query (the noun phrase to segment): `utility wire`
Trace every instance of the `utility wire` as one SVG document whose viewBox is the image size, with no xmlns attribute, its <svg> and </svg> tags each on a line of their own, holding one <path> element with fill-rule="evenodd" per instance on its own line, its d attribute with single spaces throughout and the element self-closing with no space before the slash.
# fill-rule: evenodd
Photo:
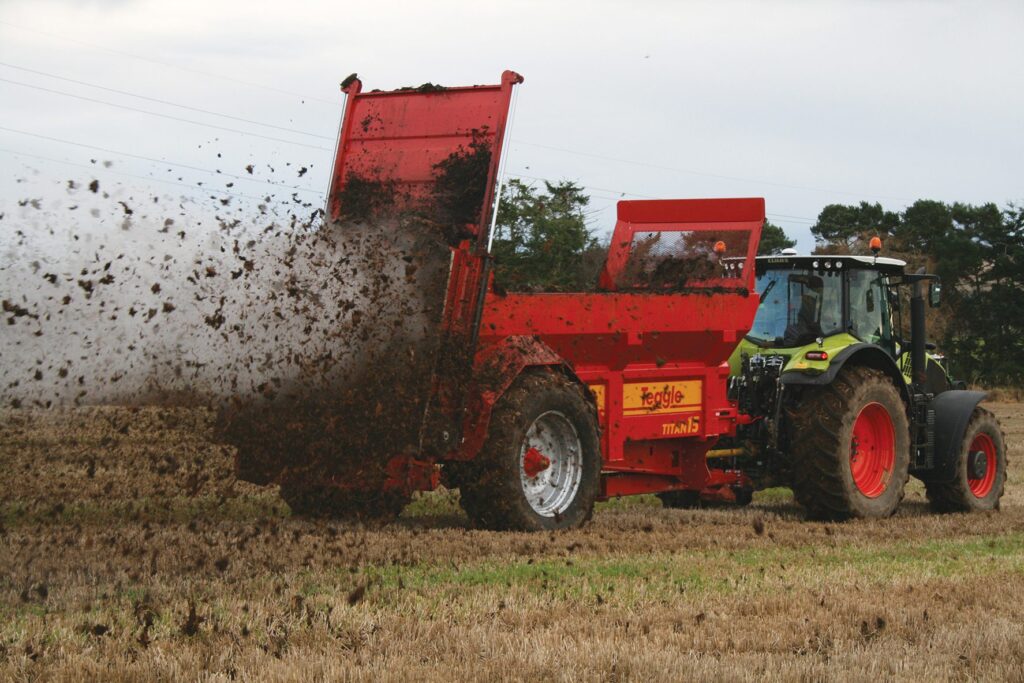
<svg viewBox="0 0 1024 683">
<path fill-rule="evenodd" d="M 267 185 L 282 190 L 289 190 L 322 194 L 320 191 L 309 188 L 284 185 L 256 178 L 248 177 L 165 160 L 83 143 L 16 129 L 0 126 L 0 131 L 18 134 L 58 143 L 79 147 L 105 153 L 118 155 L 130 158 L 152 162 L 163 165 L 181 168 L 194 171 L 231 178 L 243 181 Z"/>
<path fill-rule="evenodd" d="M 104 173 L 138 179 L 186 188 L 192 192 L 191 197 L 198 199 L 208 200 L 217 198 L 212 196 L 195 194 L 196 190 L 195 186 L 180 182 L 126 173 L 104 168 L 98 168 L 91 165 L 68 161 L 19 151 L 0 148 L 0 153 L 4 153 L 19 157 L 29 158 L 87 169 L 94 173 Z M 257 201 L 264 201 L 265 198 L 227 190 L 216 190 L 216 194 L 245 198 Z"/>
<path fill-rule="evenodd" d="M 580 184 L 576 183 L 578 187 L 592 191 L 610 193 L 614 196 L 600 196 L 600 198 L 608 200 L 615 200 L 625 197 L 634 197 L 642 199 L 661 199 L 664 197 L 659 197 L 614 189 L 610 188 L 604 188 Z M 783 214 L 765 213 L 769 217 L 784 219 L 794 222 L 804 222 L 808 224 L 815 224 L 817 220 L 806 217 L 795 216 Z M 510 172 L 508 175 L 519 178 L 523 178 L 536 181 L 541 181 L 554 184 L 552 179 Z"/>
<path fill-rule="evenodd" d="M 284 143 L 327 152 L 332 150 L 323 147 L 264 135 L 192 120 L 142 109 L 98 99 L 25 83 L 4 78 L 0 78 L 0 82 L 4 82 L 24 87 L 109 106 L 190 124 L 267 140 Z"/>
<path fill-rule="evenodd" d="M 80 85 L 156 103 L 246 123 L 333 141 L 332 137 L 278 125 L 267 123 L 187 105 L 104 86 L 12 64 L 0 61 L 0 66 Z"/>
<path fill-rule="evenodd" d="M 6 127 L 0 125 L 0 131 L 8 132 L 97 151 L 184 169 L 270 186 L 280 190 L 289 190 L 313 193 L 319 195 L 325 193 L 311 188 L 296 187 L 278 184 L 267 181 L 209 169 L 121 151 Z M 659 197 L 610 188 L 579 184 L 579 187 L 595 192 L 609 193 L 613 196 L 592 195 L 609 201 L 613 201 L 625 196 L 647 199 L 658 199 Z M 542 182 L 555 183 L 553 179 L 508 171 L 507 175 L 518 178 Z M 817 220 L 808 218 L 783 214 L 769 214 L 768 216 L 813 224 Z M 192 186 L 168 181 L 161 181 L 188 187 Z"/>
<path fill-rule="evenodd" d="M 715 174 L 589 153 L 571 149 L 517 140 L 512 141 L 517 144 L 599 159 L 701 176 L 748 183 L 765 184 L 792 189 L 841 194 L 860 197 L 871 196 L 902 201 L 908 201 L 904 198 L 864 194 L 788 184 L 731 176 Z M 144 100 L 219 117 L 327 140 L 335 139 L 328 136 L 253 120 L 213 111 L 91 83 L 0 61 L 1 66 Z M 300 145 L 300 143 L 268 137 L 235 129 L 220 127 L 149 111 L 137 109 L 118 104 L 90 98 L 7 79 L 0 78 L 1 81 L 58 94 L 131 110 L 138 112 L 234 132 L 245 135 L 253 135 L 270 140 Z M 806 220 L 810 219 L 780 214 L 772 214 L 782 217 Z M 302 145 L 325 151 L 331 151 L 319 146 Z M 639 197 L 647 196 L 634 193 L 624 193 Z"/>
<path fill-rule="evenodd" d="M 258 83 L 243 80 L 224 75 L 200 70 L 163 61 L 133 53 L 113 49 L 66 36 L 59 35 L 20 25 L 8 21 L 0 20 L 0 24 L 44 36 L 63 42 L 72 42 L 96 50 L 160 65 L 166 67 L 217 79 L 224 80 L 252 87 L 271 91 L 281 95 L 293 96 L 331 105 L 337 107 L 337 102 Z"/>
<path fill-rule="evenodd" d="M 608 188 L 603 188 L 594 186 L 578 184 L 578 186 L 585 189 L 610 193 L 614 195 L 625 196 L 629 196 L 646 199 L 658 199 L 658 197 Z M 547 178 L 534 176 L 518 173 L 508 173 L 515 177 L 555 184 L 553 183 L 557 182 Z"/>
<path fill-rule="evenodd" d="M 585 157 L 681 173 L 692 175 L 728 180 L 732 181 L 817 192 L 853 196 L 862 198 L 869 197 L 899 201 L 911 201 L 906 198 L 836 190 L 832 189 L 775 182 L 756 179 L 709 173 L 687 169 L 586 152 L 560 147 L 517 140 L 512 143 Z"/>
<path fill-rule="evenodd" d="M 909 198 L 837 190 L 833 189 L 774 182 L 765 180 L 710 173 L 578 151 L 566 148 L 512 139 L 513 143 L 575 155 L 699 176 L 748 183 L 808 191 L 859 197 L 869 197 L 907 202 Z M 267 90 L 282 94 L 300 97 L 328 104 L 337 107 L 337 102 L 252 82 L 182 66 L 132 53 L 112 49 L 65 36 L 57 35 L 0 19 L 0 24 L 66 42 L 73 42 L 93 49 L 148 62 L 175 69 Z M 281 127 L 208 111 L 196 108 L 137 95 L 113 89 L 26 69 L 23 70 L 135 97 L 233 119 L 284 130 L 293 130 Z M 301 131 L 293 131 L 302 134 L 311 135 L 325 139 L 331 138 Z M 256 135 L 232 129 L 221 129 L 248 135 Z M 169 118 L 175 118 L 141 110 L 133 110 Z M 113 106 L 123 106 L 97 100 L 89 100 Z M 28 87 L 38 87 L 12 81 L 7 81 Z M 74 97 L 80 97 L 57 91 L 49 91 Z M 185 121 L 199 125 L 210 125 L 189 121 Z M 3 64 L 12 68 L 22 68 L 7 64 Z M 315 148 L 330 151 L 320 147 Z"/>
<path fill-rule="evenodd" d="M 766 215 L 794 221 L 798 221 L 807 222 L 811 224 L 816 223 L 818 219 L 813 219 L 806 217 L 796 216 L 785 214 L 771 213 L 767 213 Z"/>
</svg>

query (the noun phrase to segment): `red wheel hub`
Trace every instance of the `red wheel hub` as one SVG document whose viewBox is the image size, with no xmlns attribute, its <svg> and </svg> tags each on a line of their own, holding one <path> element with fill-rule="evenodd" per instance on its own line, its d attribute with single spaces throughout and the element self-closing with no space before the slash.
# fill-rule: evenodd
<svg viewBox="0 0 1024 683">
<path fill-rule="evenodd" d="M 974 438 L 969 448 L 968 455 L 979 452 L 983 454 L 985 463 L 984 472 L 979 478 L 968 478 L 968 483 L 971 493 L 978 498 L 984 498 L 990 493 L 995 483 L 997 464 L 997 455 L 995 445 L 991 437 L 984 433 L 979 433 Z"/>
<path fill-rule="evenodd" d="M 851 439 L 850 464 L 854 482 L 860 492 L 867 497 L 876 498 L 884 493 L 891 477 L 895 461 L 895 433 L 891 417 L 885 407 L 875 401 L 862 408 L 855 421 Z"/>
<path fill-rule="evenodd" d="M 551 460 L 534 447 L 530 447 L 524 455 L 523 464 L 524 471 L 527 477 L 532 479 L 545 470 L 551 465 Z"/>
</svg>

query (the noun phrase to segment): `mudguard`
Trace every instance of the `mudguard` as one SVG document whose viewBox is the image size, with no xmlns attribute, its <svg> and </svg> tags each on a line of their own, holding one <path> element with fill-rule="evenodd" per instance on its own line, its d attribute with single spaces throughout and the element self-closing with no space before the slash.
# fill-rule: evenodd
<svg viewBox="0 0 1024 683">
<path fill-rule="evenodd" d="M 819 374 L 813 374 L 797 371 L 782 372 L 781 381 L 787 385 L 814 385 L 818 386 L 830 384 L 847 362 L 854 361 L 855 365 L 871 367 L 885 372 L 894 382 L 899 389 L 904 400 L 908 400 L 909 396 L 905 380 L 896 363 L 888 352 L 883 348 L 877 345 L 868 343 L 856 343 L 847 347 L 834 356 L 827 371 Z"/>
<path fill-rule="evenodd" d="M 471 460 L 476 456 L 486 439 L 491 413 L 501 397 L 523 371 L 532 367 L 549 367 L 564 374 L 585 387 L 563 358 L 537 337 L 511 336 L 481 352 L 476 359 L 473 376 L 468 393 L 469 397 L 462 427 L 462 438 L 459 447 L 446 455 L 445 460 Z M 594 402 L 589 389 L 585 394 Z"/>
<path fill-rule="evenodd" d="M 933 399 L 930 406 L 935 412 L 935 466 L 931 471 L 914 472 L 915 476 L 931 481 L 944 482 L 954 479 L 959 448 L 963 441 L 966 428 L 977 405 L 988 395 L 985 391 L 949 390 L 940 394 Z"/>
</svg>

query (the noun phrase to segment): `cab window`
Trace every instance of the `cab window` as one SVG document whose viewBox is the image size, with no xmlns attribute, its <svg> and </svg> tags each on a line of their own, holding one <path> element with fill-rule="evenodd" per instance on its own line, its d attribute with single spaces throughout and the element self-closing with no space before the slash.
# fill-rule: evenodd
<svg viewBox="0 0 1024 683">
<path fill-rule="evenodd" d="M 880 345 L 891 350 L 892 344 L 891 314 L 888 299 L 888 290 L 884 276 L 875 271 L 868 270 L 852 269 L 849 273 L 848 299 L 849 303 L 849 328 L 852 335 L 865 342 Z"/>
</svg>

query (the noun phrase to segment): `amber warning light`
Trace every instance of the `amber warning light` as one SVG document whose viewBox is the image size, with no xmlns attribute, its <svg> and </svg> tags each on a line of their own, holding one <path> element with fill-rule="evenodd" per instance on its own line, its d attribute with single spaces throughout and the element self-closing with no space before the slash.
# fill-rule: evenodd
<svg viewBox="0 0 1024 683">
<path fill-rule="evenodd" d="M 714 248 L 714 252 L 720 255 L 725 253 L 726 249 L 726 245 L 724 241 L 719 240 L 715 243 Z"/>
<path fill-rule="evenodd" d="M 870 239 L 869 245 L 872 252 L 876 255 L 881 251 L 882 247 L 882 242 L 879 236 L 875 236 Z"/>
</svg>

